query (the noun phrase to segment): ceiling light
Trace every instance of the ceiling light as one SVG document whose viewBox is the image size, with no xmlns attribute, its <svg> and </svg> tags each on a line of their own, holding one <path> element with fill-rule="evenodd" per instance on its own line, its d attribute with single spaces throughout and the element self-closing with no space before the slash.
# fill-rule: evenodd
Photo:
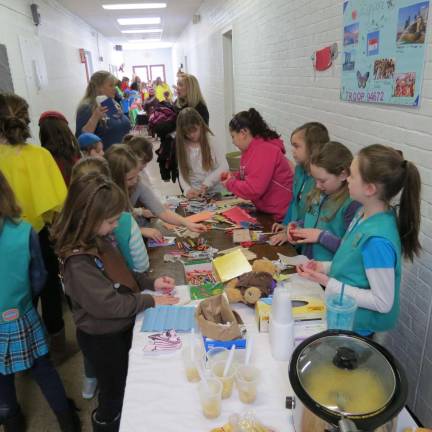
<svg viewBox="0 0 432 432">
<path fill-rule="evenodd" d="M 172 42 L 148 42 L 143 40 L 141 43 L 128 43 L 122 44 L 124 50 L 128 50 L 147 49 L 170 48 L 174 45 Z"/>
<path fill-rule="evenodd" d="M 129 43 L 134 43 L 151 42 L 158 42 L 162 39 L 158 38 L 147 38 L 145 39 L 136 39 L 128 40 Z"/>
<path fill-rule="evenodd" d="M 137 25 L 156 24 L 160 24 L 162 18 L 158 17 L 140 17 L 138 18 L 121 18 L 117 19 L 118 23 L 121 25 Z"/>
<path fill-rule="evenodd" d="M 164 3 L 131 3 L 129 4 L 106 4 L 102 5 L 103 8 L 107 10 L 122 10 L 153 9 L 157 9 L 166 8 L 168 4 Z"/>
<path fill-rule="evenodd" d="M 158 33 L 164 31 L 161 29 L 137 29 L 133 30 L 122 30 L 121 32 L 126 34 L 143 33 Z"/>
</svg>

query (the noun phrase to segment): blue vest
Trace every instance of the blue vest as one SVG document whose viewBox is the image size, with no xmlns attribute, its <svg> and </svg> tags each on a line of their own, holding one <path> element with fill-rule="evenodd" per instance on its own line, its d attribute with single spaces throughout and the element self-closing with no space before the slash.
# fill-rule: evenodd
<svg viewBox="0 0 432 432">
<path fill-rule="evenodd" d="M 401 275 L 401 244 L 395 214 L 391 211 L 377 213 L 358 224 L 362 209 L 360 209 L 343 238 L 342 242 L 333 259 L 329 274 L 329 276 L 349 285 L 363 289 L 370 289 L 362 257 L 362 247 L 370 237 L 379 237 L 384 238 L 392 244 L 397 258 L 395 270 L 395 285 L 394 302 L 391 310 L 387 313 L 381 313 L 363 308 L 358 308 L 355 318 L 354 331 L 386 331 L 391 329 L 395 326 L 399 313 L 399 295 Z"/>
<path fill-rule="evenodd" d="M 301 165 L 297 164 L 295 170 L 293 184 L 293 191 L 292 200 L 282 224 L 287 225 L 293 221 L 303 220 L 305 215 L 307 198 L 308 194 L 315 186 L 315 179 L 305 171 Z"/>
<path fill-rule="evenodd" d="M 131 213 L 126 212 L 122 212 L 118 222 L 118 226 L 114 229 L 114 235 L 122 255 L 126 262 L 129 269 L 132 270 L 134 269 L 133 262 L 130 252 L 129 244 L 131 236 L 132 217 Z"/>
<path fill-rule="evenodd" d="M 12 321 L 22 317 L 27 310 L 32 306 L 32 300 L 29 270 L 31 257 L 30 250 L 30 241 L 31 225 L 24 221 L 15 224 L 6 218 L 0 233 L 0 323 Z"/>
<path fill-rule="evenodd" d="M 315 228 L 328 231 L 340 238 L 344 236 L 346 230 L 344 216 L 347 209 L 352 202 L 352 199 L 348 196 L 339 208 L 335 212 L 335 207 L 331 200 L 330 196 L 323 194 L 320 195 L 319 202 L 312 203 L 311 208 L 306 212 L 304 220 L 304 228 Z M 321 261 L 331 261 L 335 253 L 318 243 L 310 245 L 312 248 L 312 255 L 313 259 Z M 302 253 L 304 253 L 308 245 L 302 245 Z M 333 215 L 330 221 L 328 218 Z"/>
</svg>

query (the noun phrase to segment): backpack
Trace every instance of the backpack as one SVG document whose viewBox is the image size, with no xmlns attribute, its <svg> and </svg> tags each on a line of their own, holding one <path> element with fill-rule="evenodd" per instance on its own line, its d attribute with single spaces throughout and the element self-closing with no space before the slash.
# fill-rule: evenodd
<svg viewBox="0 0 432 432">
<path fill-rule="evenodd" d="M 160 173 L 163 180 L 166 181 L 172 180 L 173 183 L 175 183 L 178 176 L 178 169 L 176 155 L 176 141 L 172 134 L 167 134 L 161 138 L 161 143 L 159 149 L 156 150 L 156 154 L 158 155 L 157 160 L 160 169 Z"/>
</svg>

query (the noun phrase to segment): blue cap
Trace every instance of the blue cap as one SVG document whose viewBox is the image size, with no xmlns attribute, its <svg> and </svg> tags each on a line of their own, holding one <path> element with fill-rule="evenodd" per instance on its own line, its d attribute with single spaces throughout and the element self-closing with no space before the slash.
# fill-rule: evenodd
<svg viewBox="0 0 432 432">
<path fill-rule="evenodd" d="M 102 141 L 101 138 L 96 135 L 92 133 L 84 133 L 79 136 L 78 140 L 79 146 L 81 150 L 85 150 L 90 146 Z"/>
</svg>

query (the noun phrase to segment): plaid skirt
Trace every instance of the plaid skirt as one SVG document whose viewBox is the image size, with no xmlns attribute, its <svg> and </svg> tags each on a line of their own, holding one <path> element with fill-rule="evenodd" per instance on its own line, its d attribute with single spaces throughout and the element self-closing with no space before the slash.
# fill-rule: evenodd
<svg viewBox="0 0 432 432">
<path fill-rule="evenodd" d="M 34 360 L 48 353 L 48 347 L 44 329 L 39 316 L 35 308 L 31 307 L 22 317 L 17 320 L 5 323 L 0 323 L 0 374 L 7 375 L 26 370 L 32 367 Z"/>
</svg>

